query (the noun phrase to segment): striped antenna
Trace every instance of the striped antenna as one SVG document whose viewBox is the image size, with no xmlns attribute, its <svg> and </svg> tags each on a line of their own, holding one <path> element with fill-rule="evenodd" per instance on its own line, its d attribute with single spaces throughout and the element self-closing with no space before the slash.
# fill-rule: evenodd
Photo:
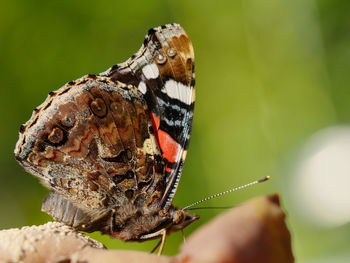
<svg viewBox="0 0 350 263">
<path fill-rule="evenodd" d="M 264 182 L 270 179 L 270 176 L 266 176 L 266 177 L 260 179 L 241 186 L 224 191 L 213 195 L 205 198 L 201 200 L 191 204 L 181 209 L 183 209 L 184 210 L 197 205 L 201 203 L 209 200 L 215 198 L 219 197 L 232 192 L 246 188 L 256 184 Z"/>
</svg>

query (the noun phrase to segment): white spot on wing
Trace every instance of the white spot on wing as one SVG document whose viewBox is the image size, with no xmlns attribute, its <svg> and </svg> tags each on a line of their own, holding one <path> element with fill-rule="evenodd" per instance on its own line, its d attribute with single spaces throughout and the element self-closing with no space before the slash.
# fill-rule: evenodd
<svg viewBox="0 0 350 263">
<path fill-rule="evenodd" d="M 174 120 L 170 120 L 167 118 L 165 116 L 163 120 L 170 126 L 182 126 L 182 124 L 181 120 L 177 120 L 173 121 Z"/>
<path fill-rule="evenodd" d="M 154 63 L 147 65 L 142 68 L 142 71 L 146 78 L 149 79 L 154 79 L 158 78 L 159 74 L 159 71 L 157 67 Z"/>
<path fill-rule="evenodd" d="M 145 154 L 149 154 L 152 155 L 156 154 L 160 154 L 159 149 L 157 146 L 157 142 L 155 138 L 155 136 L 150 134 L 150 137 L 145 140 L 143 146 L 143 148 L 139 149 L 138 150 Z"/>
<path fill-rule="evenodd" d="M 171 79 L 167 81 L 166 81 L 164 89 L 162 89 L 162 92 L 166 93 L 170 98 L 177 99 L 184 103 L 188 105 L 192 102 L 192 97 L 193 93 L 192 92 L 193 88 L 189 86 L 187 86 L 181 83 Z"/>
<path fill-rule="evenodd" d="M 145 94 L 147 92 L 147 88 L 146 84 L 142 81 L 141 81 L 138 86 L 138 90 L 143 94 Z"/>
</svg>

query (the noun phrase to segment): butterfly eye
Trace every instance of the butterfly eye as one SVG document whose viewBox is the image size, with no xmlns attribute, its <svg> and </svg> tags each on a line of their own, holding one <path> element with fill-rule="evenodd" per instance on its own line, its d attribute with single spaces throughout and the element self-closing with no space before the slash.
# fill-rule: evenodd
<svg viewBox="0 0 350 263">
<path fill-rule="evenodd" d="M 163 54 L 159 53 L 155 56 L 155 61 L 159 64 L 163 64 L 165 63 L 167 59 L 166 58 Z"/>
<path fill-rule="evenodd" d="M 175 50 L 171 48 L 170 47 L 167 51 L 167 55 L 172 58 L 176 56 L 176 50 Z"/>
<path fill-rule="evenodd" d="M 91 102 L 90 107 L 93 113 L 97 116 L 101 118 L 105 117 L 107 114 L 107 107 L 103 99 L 99 98 L 97 98 Z"/>
<path fill-rule="evenodd" d="M 58 144 L 62 142 L 64 138 L 64 136 L 63 132 L 60 128 L 56 127 L 57 128 L 54 128 L 48 136 L 48 140 L 53 144 Z"/>
</svg>

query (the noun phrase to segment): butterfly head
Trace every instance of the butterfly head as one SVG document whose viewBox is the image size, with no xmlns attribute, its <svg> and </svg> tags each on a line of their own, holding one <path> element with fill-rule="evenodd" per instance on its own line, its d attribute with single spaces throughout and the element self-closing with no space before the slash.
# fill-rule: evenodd
<svg viewBox="0 0 350 263">
<path fill-rule="evenodd" d="M 171 232 L 175 232 L 180 231 L 188 226 L 201 217 L 197 215 L 190 214 L 188 210 L 180 209 L 175 209 L 172 213 L 173 224 L 169 227 L 168 231 Z"/>
</svg>

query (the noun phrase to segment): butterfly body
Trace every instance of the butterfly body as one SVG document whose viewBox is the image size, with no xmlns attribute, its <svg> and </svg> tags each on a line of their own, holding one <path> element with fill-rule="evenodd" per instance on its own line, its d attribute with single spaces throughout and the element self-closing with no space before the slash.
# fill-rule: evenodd
<svg viewBox="0 0 350 263">
<path fill-rule="evenodd" d="M 116 65 L 104 72 L 97 75 L 88 75 L 67 84 L 55 92 L 51 92 L 42 105 L 35 109 L 31 118 L 26 124 L 21 126 L 20 135 L 15 151 L 16 158 L 26 170 L 39 178 L 42 183 L 52 191 L 43 203 L 42 209 L 57 220 L 87 232 L 100 231 L 113 237 L 128 241 L 140 241 L 160 237 L 163 229 L 168 232 L 179 231 L 198 218 L 184 210 L 175 208 L 171 203 L 178 185 L 187 151 L 192 124 L 194 101 L 194 59 L 192 45 L 186 34 L 179 25 L 173 24 L 151 29 L 141 49 L 125 62 Z"/>
</svg>

